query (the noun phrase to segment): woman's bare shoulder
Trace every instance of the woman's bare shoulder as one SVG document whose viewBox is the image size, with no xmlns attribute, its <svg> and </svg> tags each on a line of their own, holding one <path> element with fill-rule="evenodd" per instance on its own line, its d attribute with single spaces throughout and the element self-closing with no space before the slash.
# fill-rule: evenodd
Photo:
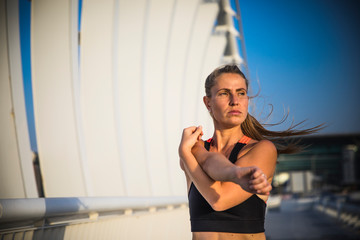
<svg viewBox="0 0 360 240">
<path fill-rule="evenodd" d="M 244 148 L 244 150 L 239 153 L 238 158 L 245 158 L 254 157 L 258 159 L 259 157 L 263 158 L 274 159 L 276 162 L 277 156 L 277 151 L 275 146 L 274 143 L 269 140 L 262 140 L 258 141 L 256 140 L 251 140 Z"/>
<path fill-rule="evenodd" d="M 266 140 L 266 139 L 258 141 L 258 140 L 251 139 L 249 143 L 242 149 L 245 151 L 241 151 L 246 153 L 250 151 L 265 151 L 276 152 L 276 148 L 274 144 L 274 143 L 269 140 Z M 244 155 L 243 153 L 242 155 Z"/>
<path fill-rule="evenodd" d="M 252 144 L 254 144 L 253 148 L 256 149 L 266 150 L 271 151 L 275 151 L 276 153 L 276 148 L 274 144 L 274 143 L 269 140 L 263 139 L 265 140 L 261 140 L 259 141 L 253 140 L 256 141 Z"/>
</svg>

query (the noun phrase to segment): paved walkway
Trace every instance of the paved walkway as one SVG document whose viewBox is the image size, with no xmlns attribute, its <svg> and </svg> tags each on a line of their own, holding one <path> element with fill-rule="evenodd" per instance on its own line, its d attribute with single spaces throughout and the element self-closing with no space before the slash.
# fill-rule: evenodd
<svg viewBox="0 0 360 240">
<path fill-rule="evenodd" d="M 280 209 L 276 210 L 270 210 L 267 212 L 265 225 L 267 240 L 343 240 L 351 240 L 360 239 L 360 233 L 338 222 L 334 219 L 320 213 L 312 209 L 313 201 L 310 199 L 291 199 L 282 201 Z"/>
</svg>

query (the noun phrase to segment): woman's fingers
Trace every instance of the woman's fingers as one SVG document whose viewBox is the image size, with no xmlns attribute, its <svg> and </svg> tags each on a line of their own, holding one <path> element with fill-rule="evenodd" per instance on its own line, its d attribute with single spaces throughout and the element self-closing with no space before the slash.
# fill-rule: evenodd
<svg viewBox="0 0 360 240">
<path fill-rule="evenodd" d="M 195 134 L 196 136 L 200 136 L 202 133 L 202 126 L 198 126 L 194 132 L 192 133 Z"/>
<path fill-rule="evenodd" d="M 255 179 L 261 177 L 263 175 L 265 175 L 261 169 L 255 166 L 254 166 L 252 170 L 253 171 L 252 174 L 252 179 Z"/>
<path fill-rule="evenodd" d="M 251 177 L 252 180 L 249 181 L 250 187 L 255 193 L 259 194 L 263 194 L 268 195 L 272 188 L 270 183 L 267 181 L 267 177 L 266 176 L 259 168 L 255 167 L 253 170 L 253 173 Z"/>
<path fill-rule="evenodd" d="M 263 183 L 262 183 L 254 186 L 254 191 L 255 189 L 256 193 L 260 194 L 264 194 L 268 195 L 272 189 L 271 185 L 267 182 Z"/>
<path fill-rule="evenodd" d="M 183 133 L 179 148 L 179 150 L 181 150 L 190 151 L 195 144 L 201 139 L 202 133 L 202 127 L 200 126 L 196 127 L 194 126 L 190 126 L 192 127 L 185 128 L 183 131 Z"/>
<path fill-rule="evenodd" d="M 196 136 L 202 136 L 203 132 L 202 134 L 202 126 L 197 126 L 199 127 L 193 126 L 186 128 L 183 130 L 183 134 L 187 136 L 195 135 Z"/>
<path fill-rule="evenodd" d="M 183 134 L 186 135 L 190 135 L 194 133 L 196 131 L 197 127 L 196 126 L 193 126 L 186 128 L 183 130 Z"/>
</svg>

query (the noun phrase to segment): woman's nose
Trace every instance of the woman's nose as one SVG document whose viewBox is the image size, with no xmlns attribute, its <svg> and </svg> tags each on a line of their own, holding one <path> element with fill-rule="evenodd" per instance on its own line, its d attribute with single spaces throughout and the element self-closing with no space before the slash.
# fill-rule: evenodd
<svg viewBox="0 0 360 240">
<path fill-rule="evenodd" d="M 239 96 L 235 95 L 231 95 L 230 100 L 230 105 L 234 106 L 232 105 L 238 105 L 239 103 L 239 99 L 240 101 Z"/>
</svg>

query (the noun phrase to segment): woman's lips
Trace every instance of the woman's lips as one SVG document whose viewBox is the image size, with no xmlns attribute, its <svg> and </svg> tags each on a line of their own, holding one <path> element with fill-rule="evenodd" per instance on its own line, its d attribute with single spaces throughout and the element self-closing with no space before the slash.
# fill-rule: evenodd
<svg viewBox="0 0 360 240">
<path fill-rule="evenodd" d="M 229 111 L 229 114 L 232 115 L 237 115 L 241 114 L 241 111 L 235 110 Z"/>
</svg>

